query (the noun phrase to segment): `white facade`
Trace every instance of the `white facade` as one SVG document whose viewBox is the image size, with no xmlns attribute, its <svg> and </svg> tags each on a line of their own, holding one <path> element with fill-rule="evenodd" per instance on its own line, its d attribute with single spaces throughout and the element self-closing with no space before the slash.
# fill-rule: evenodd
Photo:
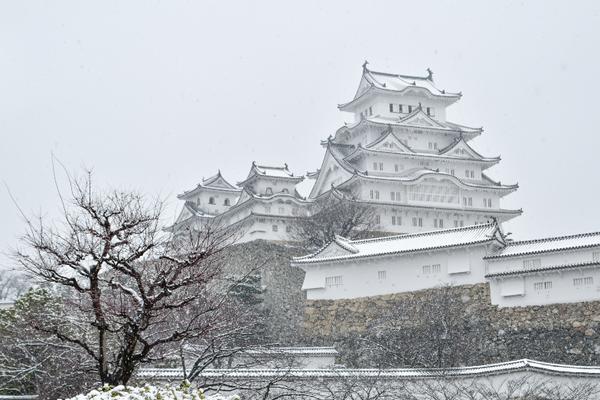
<svg viewBox="0 0 600 400">
<path fill-rule="evenodd" d="M 393 233 L 410 233 L 485 223 L 493 218 L 502 222 L 521 214 L 521 210 L 507 210 L 500 207 L 501 198 L 516 190 L 518 185 L 504 185 L 489 178 L 484 171 L 500 162 L 500 157 L 485 157 L 475 151 L 469 142 L 482 133 L 482 128 L 473 128 L 446 121 L 446 108 L 460 99 L 462 94 L 438 89 L 430 72 L 422 77 L 373 72 L 364 65 L 358 89 L 353 100 L 338 107 L 351 115 L 352 121 L 340 128 L 323 143 L 325 154 L 321 167 L 304 180 L 292 174 L 286 167 L 266 167 L 253 164 L 248 177 L 236 186 L 230 184 L 219 174 L 201 183 L 198 187 L 179 196 L 186 204 L 173 230 L 215 217 L 223 225 L 244 224 L 242 242 L 256 239 L 290 240 L 289 231 L 294 219 L 307 214 L 311 202 L 334 189 L 352 191 L 359 201 L 374 207 L 376 211 L 376 230 Z M 300 185 L 309 187 L 306 193 L 298 194 Z"/>
<path fill-rule="evenodd" d="M 448 284 L 455 285 L 475 284 L 485 281 L 485 264 L 483 259 L 485 255 L 505 245 L 498 226 L 494 222 L 481 225 L 372 239 L 358 240 L 348 240 L 340 237 L 315 253 L 307 256 L 294 258 L 291 266 L 302 268 L 306 273 L 302 289 L 307 291 L 307 299 L 340 299 L 372 296 L 413 291 L 437 287 Z"/>
<path fill-rule="evenodd" d="M 504 307 L 578 302 L 600 300 L 600 233 L 584 234 L 526 241 L 509 242 L 503 249 L 486 257 L 486 276 L 489 281 L 492 303 Z"/>
<path fill-rule="evenodd" d="M 303 268 L 306 273 L 302 289 L 307 291 L 307 299 L 334 299 L 355 298 L 413 291 L 438 287 L 442 285 L 463 285 L 489 282 L 491 303 L 502 307 L 512 307 L 593 301 L 600 301 L 600 233 L 594 233 L 535 240 L 513 242 L 505 240 L 499 227 L 494 223 L 473 226 L 363 240 L 350 240 L 339 238 L 313 254 L 293 259 L 292 266 Z"/>
</svg>

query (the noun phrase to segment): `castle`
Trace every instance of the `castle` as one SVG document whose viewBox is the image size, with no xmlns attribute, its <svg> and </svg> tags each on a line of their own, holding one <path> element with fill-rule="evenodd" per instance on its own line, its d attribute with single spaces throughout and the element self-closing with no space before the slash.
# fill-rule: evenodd
<svg viewBox="0 0 600 400">
<path fill-rule="evenodd" d="M 353 121 L 344 125 L 322 143 L 325 153 L 319 170 L 296 176 L 287 166 L 264 166 L 253 162 L 246 178 L 234 186 L 219 173 L 178 196 L 185 206 L 170 231 L 175 233 L 213 221 L 226 226 L 239 226 L 243 242 L 259 239 L 284 241 L 291 240 L 294 222 L 311 214 L 311 205 L 330 194 L 353 193 L 353 201 L 370 206 L 374 211 L 375 230 L 389 234 L 384 238 L 351 241 L 340 237 L 315 253 L 294 259 L 291 264 L 306 271 L 303 287 L 309 299 L 332 299 L 362 297 L 430 288 L 443 284 L 472 284 L 489 282 L 492 302 L 501 306 L 515 306 L 598 300 L 600 296 L 600 234 L 587 234 L 519 242 L 509 241 L 501 230 L 502 223 L 521 214 L 522 210 L 503 209 L 500 204 L 503 197 L 517 190 L 518 184 L 503 184 L 490 178 L 484 171 L 500 162 L 500 158 L 481 155 L 469 143 L 484 131 L 446 120 L 446 109 L 460 99 L 463 94 L 440 89 L 434 81 L 431 69 L 424 77 L 372 71 L 365 61 L 358 87 L 353 99 L 337 108 L 353 115 Z"/>
</svg>

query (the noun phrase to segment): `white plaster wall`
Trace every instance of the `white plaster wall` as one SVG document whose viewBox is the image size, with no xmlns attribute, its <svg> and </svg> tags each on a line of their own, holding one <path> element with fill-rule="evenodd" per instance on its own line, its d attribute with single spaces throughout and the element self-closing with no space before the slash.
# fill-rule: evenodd
<svg viewBox="0 0 600 400">
<path fill-rule="evenodd" d="M 524 275 L 507 278 L 490 278 L 490 291 L 492 304 L 502 307 L 512 307 L 566 303 L 600 300 L 600 269 L 596 268 L 581 268 L 583 269 L 566 270 Z M 521 284 L 524 290 L 522 295 L 514 295 L 510 296 L 504 295 L 507 287 L 514 286 L 517 282 Z M 594 283 L 587 285 L 575 285 L 573 279 L 591 277 Z M 536 290 L 535 284 L 540 282 L 552 282 L 552 287 L 548 289 Z"/>
<path fill-rule="evenodd" d="M 198 208 L 204 212 L 213 215 L 223 213 L 236 203 L 240 193 L 232 192 L 232 193 L 208 189 L 204 189 L 190 201 L 195 203 Z M 215 205 L 208 204 L 211 197 L 215 199 Z M 224 205 L 225 199 L 229 199 L 229 206 Z"/>
<path fill-rule="evenodd" d="M 307 299 L 339 299 L 371 296 L 420 290 L 434 287 L 445 284 L 459 285 L 480 283 L 485 281 L 483 257 L 487 247 L 482 245 L 456 249 L 440 250 L 431 252 L 377 257 L 319 264 L 305 265 L 300 266 L 306 271 L 305 284 L 307 291 Z M 341 276 L 343 282 L 340 286 L 326 287 L 326 277 Z M 423 273 L 423 265 L 440 264 L 440 273 Z M 469 272 L 449 274 L 448 270 L 449 266 L 459 266 Z M 379 279 L 379 271 L 385 271 L 385 279 Z"/>
</svg>

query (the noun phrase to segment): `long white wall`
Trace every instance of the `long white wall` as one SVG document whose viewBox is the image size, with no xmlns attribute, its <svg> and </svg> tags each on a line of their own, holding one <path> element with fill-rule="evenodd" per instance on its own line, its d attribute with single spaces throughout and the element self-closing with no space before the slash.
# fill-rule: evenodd
<svg viewBox="0 0 600 400">
<path fill-rule="evenodd" d="M 350 260 L 302 266 L 306 273 L 303 289 L 307 290 L 307 299 L 338 299 L 362 297 L 421 290 L 447 284 L 460 285 L 480 283 L 485 281 L 483 257 L 486 253 L 486 246 L 480 245 L 455 249 L 441 250 L 423 253 L 413 253 L 409 255 L 383 256 Z"/>
</svg>

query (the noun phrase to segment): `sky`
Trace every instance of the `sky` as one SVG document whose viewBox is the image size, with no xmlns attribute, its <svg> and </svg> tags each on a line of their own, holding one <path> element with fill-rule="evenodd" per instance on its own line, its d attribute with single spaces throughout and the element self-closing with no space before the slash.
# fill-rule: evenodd
<svg viewBox="0 0 600 400">
<path fill-rule="evenodd" d="M 600 230 L 600 187 L 596 163 L 600 140 L 600 113 L 598 106 L 600 59 L 600 2 L 592 1 L 251 1 L 143 1 L 17 1 L 0 3 L 0 227 L 0 252 L 15 246 L 25 227 L 8 191 L 25 212 L 53 219 L 59 214 L 59 204 L 51 169 L 53 153 L 72 173 L 92 168 L 99 186 L 132 189 L 167 200 L 167 218 L 174 219 L 181 205 L 175 196 L 220 170 L 231 183 L 243 180 L 253 161 L 269 164 L 287 164 L 297 175 L 319 168 L 324 152 L 319 143 L 352 117 L 337 110 L 337 104 L 351 100 L 358 84 L 364 59 L 373 70 L 424 75 L 430 67 L 439 88 L 463 92 L 462 100 L 448 109 L 449 121 L 485 128 L 484 134 L 470 143 L 484 156 L 502 156 L 502 162 L 486 172 L 493 178 L 507 184 L 518 182 L 521 189 L 503 199 L 503 208 L 523 208 L 523 215 L 504 225 L 516 240 Z M 7 256 L 0 256 L 0 266 L 11 266 Z"/>
</svg>

